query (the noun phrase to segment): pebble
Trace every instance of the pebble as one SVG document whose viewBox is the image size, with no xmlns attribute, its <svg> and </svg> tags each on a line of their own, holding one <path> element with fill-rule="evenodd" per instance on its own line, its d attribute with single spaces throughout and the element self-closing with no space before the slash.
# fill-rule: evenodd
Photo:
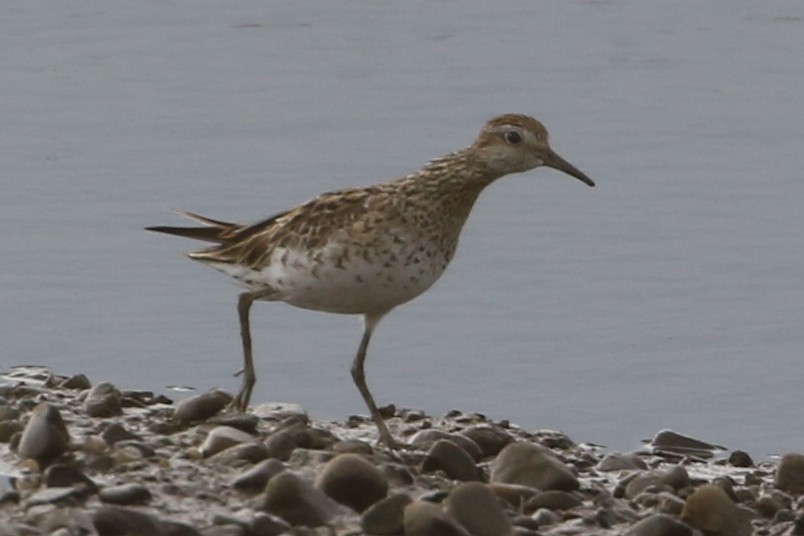
<svg viewBox="0 0 804 536">
<path fill-rule="evenodd" d="M 61 455 L 67 450 L 70 437 L 59 410 L 54 406 L 46 402 L 42 402 L 34 408 L 22 434 L 17 450 L 18 456 L 23 459 L 28 458 L 34 459 L 41 464 L 48 462 Z"/>
<path fill-rule="evenodd" d="M 509 444 L 513 442 L 514 438 L 501 426 L 489 424 L 480 424 L 467 427 L 461 433 L 477 444 L 481 451 L 483 458 L 495 456 L 504 448 Z"/>
<path fill-rule="evenodd" d="M 752 527 L 748 514 L 736 505 L 722 488 L 713 484 L 705 484 L 688 497 L 681 516 L 682 521 L 700 530 L 710 536 L 752 536 Z"/>
<path fill-rule="evenodd" d="M 418 500 L 412 502 L 405 507 L 403 519 L 404 531 L 404 536 L 472 536 L 439 506 L 430 502 Z"/>
<path fill-rule="evenodd" d="M 284 464 L 278 460 L 274 459 L 266 459 L 254 465 L 234 478 L 230 484 L 236 489 L 245 490 L 260 491 L 264 489 L 268 481 L 274 476 L 285 469 Z"/>
<path fill-rule="evenodd" d="M 513 528 L 511 522 L 492 491 L 490 491 L 487 485 L 479 482 L 468 482 L 460 484 L 452 489 L 446 500 L 446 511 L 473 536 L 508 536 L 513 534 Z"/>
<path fill-rule="evenodd" d="M 112 422 L 105 428 L 101 434 L 101 436 L 109 446 L 114 446 L 116 442 L 130 440 L 141 441 L 142 439 L 139 435 L 129 431 L 120 423 L 116 422 Z"/>
<path fill-rule="evenodd" d="M 781 490 L 795 495 L 804 494 L 804 455 L 796 453 L 788 453 L 783 456 L 778 467 L 775 480 L 776 487 Z"/>
<path fill-rule="evenodd" d="M 327 463 L 316 482 L 316 486 L 327 495 L 339 503 L 349 507 L 359 513 L 364 511 L 370 506 L 386 497 L 389 489 L 388 483 L 380 470 L 374 465 L 357 454 L 342 454 L 335 457 Z"/>
<path fill-rule="evenodd" d="M 245 443 L 251 443 L 256 440 L 252 435 L 234 427 L 220 425 L 212 429 L 206 436 L 199 449 L 203 457 L 207 458 L 233 446 Z"/>
<path fill-rule="evenodd" d="M 95 512 L 93 520 L 94 526 L 99 536 L 200 536 L 199 532 L 186 525 L 173 522 L 164 522 L 152 515 L 136 510 L 114 506 L 102 506 Z"/>
<path fill-rule="evenodd" d="M 648 466 L 644 460 L 634 453 L 624 454 L 616 452 L 612 452 L 605 455 L 601 461 L 597 464 L 596 468 L 601 471 L 613 471 L 636 470 L 647 470 Z"/>
<path fill-rule="evenodd" d="M 291 528 L 289 524 L 282 519 L 276 516 L 258 511 L 253 517 L 246 526 L 248 536 L 277 536 L 289 533 Z"/>
<path fill-rule="evenodd" d="M 91 388 L 91 383 L 85 374 L 76 374 L 66 379 L 59 383 L 59 387 L 66 389 L 70 389 L 85 390 Z"/>
<path fill-rule="evenodd" d="M 491 482 L 500 483 L 518 484 L 533 487 L 543 491 L 557 489 L 555 490 L 572 491 L 579 488 L 578 480 L 571 470 L 548 449 L 540 445 L 522 442 L 507 445 L 495 458 L 491 465 Z"/>
<path fill-rule="evenodd" d="M 431 472 L 439 470 L 443 471 L 451 479 L 463 481 L 475 481 L 480 479 L 480 474 L 479 470 L 471 456 L 463 449 L 451 440 L 441 439 L 436 442 L 430 449 L 424 459 L 422 466 L 422 472 Z"/>
<path fill-rule="evenodd" d="M 671 430 L 662 430 L 656 434 L 650 444 L 654 451 L 662 451 L 684 455 L 688 455 L 697 456 L 703 458 L 709 458 L 713 456 L 714 452 L 721 448 L 710 443 L 677 433 Z"/>
<path fill-rule="evenodd" d="M 44 474 L 44 482 L 47 487 L 75 487 L 80 486 L 90 493 L 97 493 L 98 489 L 97 485 L 79 469 L 70 465 L 62 464 L 56 464 L 48 467 Z"/>
<path fill-rule="evenodd" d="M 283 461 L 287 461 L 294 449 L 300 446 L 297 439 L 307 428 L 306 423 L 293 419 L 290 423 L 273 432 L 265 439 L 263 443 L 267 449 L 269 457 L 278 459 Z"/>
<path fill-rule="evenodd" d="M 24 427 L 22 423 L 18 421 L 14 420 L 7 420 L 3 421 L 0 421 L 0 443 L 9 443 L 14 435 L 23 431 Z"/>
<path fill-rule="evenodd" d="M 18 424 L 0 448 L 0 536 L 138 535 L 159 536 L 279 536 L 286 533 L 301 536 L 399 535 L 403 533 L 470 536 L 498 534 L 505 536 L 646 536 L 746 536 L 785 536 L 804 536 L 804 494 L 799 492 L 799 455 L 756 462 L 734 450 L 728 459 L 705 460 L 696 454 L 670 454 L 663 450 L 605 455 L 589 443 L 575 443 L 563 433 L 548 431 L 527 432 L 502 421 L 493 423 L 479 414 L 454 411 L 441 418 L 416 410 L 398 410 L 389 424 L 408 445 L 395 453 L 373 442 L 377 429 L 368 417 L 337 423 L 310 423 L 301 407 L 282 404 L 264 408 L 265 418 L 239 413 L 218 413 L 230 397 L 223 392 L 212 415 L 180 424 L 170 400 L 142 391 L 124 393 L 122 415 L 101 419 L 88 417 L 84 407 L 89 392 L 63 388 L 65 376 L 54 376 L 47 384 L 0 386 L 0 423 Z M 63 438 L 60 454 L 52 459 L 21 458 L 19 451 L 28 424 L 39 419 L 39 426 Z M 489 472 L 491 484 L 455 479 L 456 473 L 442 467 L 433 471 L 444 444 L 483 480 Z M 248 441 L 218 451 L 203 441 L 217 428 Z M 356 482 L 363 469 L 372 472 L 371 481 L 386 485 L 370 499 L 355 500 L 367 490 Z M 131 508 L 110 504 L 92 493 L 95 483 L 104 485 L 103 497 L 119 493 Z M 47 421 L 48 405 L 36 406 L 45 399 L 63 419 L 59 434 Z M 526 483 L 505 476 L 515 462 L 525 467 Z M 556 487 L 537 481 L 556 471 L 565 483 Z M 331 487 L 342 478 L 352 489 L 335 492 Z M 350 457 L 358 459 L 359 468 L 337 467 Z M 185 424 L 205 420 L 197 428 Z M 270 446 L 277 458 L 267 458 Z"/>
<path fill-rule="evenodd" d="M 148 488 L 141 484 L 135 483 L 128 483 L 102 489 L 99 493 L 99 497 L 102 502 L 120 505 L 144 504 L 149 502 L 152 496 Z"/>
<path fill-rule="evenodd" d="M 285 470 L 270 479 L 260 502 L 260 508 L 266 512 L 277 515 L 292 525 L 302 525 L 312 527 L 323 525 L 333 519 L 340 511 L 338 504 L 325 494 L 308 483 L 292 472 Z"/>
<path fill-rule="evenodd" d="M 103 417 L 112 417 L 122 414 L 122 400 L 124 395 L 110 383 L 106 382 L 102 382 L 92 388 L 87 396 L 85 403 L 85 411 L 89 416 L 98 418 Z"/>
<path fill-rule="evenodd" d="M 734 450 L 729 456 L 728 461 L 732 466 L 737 467 L 745 468 L 754 466 L 754 463 L 750 455 L 746 452 L 739 450 Z"/>
<path fill-rule="evenodd" d="M 475 462 L 479 462 L 483 457 L 483 453 L 478 444 L 463 434 L 457 433 L 451 433 L 434 428 L 417 431 L 408 441 L 409 445 L 414 445 L 423 450 L 427 450 L 440 440 L 448 440 L 453 442 L 467 452 Z"/>
<path fill-rule="evenodd" d="M 248 443 L 235 445 L 213 455 L 208 458 L 209 462 L 217 465 L 228 466 L 236 465 L 242 462 L 257 463 L 264 460 L 269 457 L 268 449 L 262 444 Z"/>
<path fill-rule="evenodd" d="M 232 427 L 251 435 L 256 435 L 260 420 L 256 415 L 244 413 L 227 413 L 220 415 L 216 415 L 206 420 L 211 424 Z"/>
<path fill-rule="evenodd" d="M 556 510 L 561 511 L 570 510 L 583 504 L 581 499 L 571 493 L 557 490 L 549 490 L 537 494 L 527 501 L 525 508 L 526 511 L 534 511 L 540 508 L 546 508 L 550 510 Z"/>
<path fill-rule="evenodd" d="M 625 532 L 624 536 L 693 536 L 693 531 L 689 526 L 683 523 L 678 521 L 672 517 L 664 514 L 654 514 L 638 522 Z"/>
<path fill-rule="evenodd" d="M 180 423 L 185 425 L 194 422 L 204 421 L 213 416 L 226 407 L 232 398 L 229 394 L 221 390 L 212 390 L 180 401 L 176 406 L 174 412 L 175 419 Z"/>
<path fill-rule="evenodd" d="M 303 423 L 308 423 L 310 419 L 306 411 L 300 405 L 288 403 L 262 403 L 252 408 L 252 411 L 258 418 L 271 421 L 283 421 L 289 418 L 297 420 Z"/>
<path fill-rule="evenodd" d="M 402 533 L 404 529 L 404 513 L 406 506 L 413 501 L 407 494 L 394 494 L 375 503 L 362 513 L 360 524 L 364 531 L 370 534 L 380 536 L 389 536 Z"/>
</svg>

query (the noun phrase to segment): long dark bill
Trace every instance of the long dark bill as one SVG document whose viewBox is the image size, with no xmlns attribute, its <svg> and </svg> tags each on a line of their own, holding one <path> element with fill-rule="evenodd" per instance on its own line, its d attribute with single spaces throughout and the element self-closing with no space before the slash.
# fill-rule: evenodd
<svg viewBox="0 0 804 536">
<path fill-rule="evenodd" d="M 544 165 L 566 173 L 580 180 L 593 188 L 595 185 L 594 181 L 578 169 L 555 152 L 551 151 L 550 152 L 544 161 Z"/>
</svg>

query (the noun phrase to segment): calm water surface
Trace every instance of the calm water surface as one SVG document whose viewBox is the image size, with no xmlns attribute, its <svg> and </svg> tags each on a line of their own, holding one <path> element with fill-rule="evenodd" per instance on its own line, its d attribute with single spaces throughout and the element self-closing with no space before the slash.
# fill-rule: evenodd
<svg viewBox="0 0 804 536">
<path fill-rule="evenodd" d="M 804 175 L 804 54 L 804 5 L 796 1 L 643 2 L 591 1 L 503 2 L 490 9 L 486 2 L 245 2 L 49 2 L 8 7 L 0 20 L 1 166 L 0 366 L 33 362 L 134 388 L 182 385 L 236 389 L 241 356 L 235 309 L 236 290 L 222 275 L 181 257 L 194 244 L 141 231 L 145 225 L 181 223 L 169 208 L 183 208 L 224 219 L 255 221 L 325 191 L 395 178 L 418 168 L 428 159 L 469 144 L 486 118 L 509 110 L 536 115 L 551 129 L 553 148 L 599 182 L 595 190 L 547 168 L 504 179 L 485 192 L 470 219 L 451 269 L 428 294 L 388 315 L 376 333 L 367 366 L 368 381 L 380 401 L 442 413 L 454 407 L 509 419 L 531 429 L 560 428 L 576 439 L 627 451 L 666 426 L 760 456 L 804 449 L 801 378 L 804 374 Z M 253 313 L 259 382 L 253 399 L 301 402 L 319 420 L 366 412 L 348 373 L 361 331 L 357 319 L 297 310 L 280 304 L 258 304 Z"/>
</svg>

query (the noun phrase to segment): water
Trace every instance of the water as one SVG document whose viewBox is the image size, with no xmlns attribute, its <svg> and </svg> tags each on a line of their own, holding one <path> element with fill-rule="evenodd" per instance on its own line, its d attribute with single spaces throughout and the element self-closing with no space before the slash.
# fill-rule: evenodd
<svg viewBox="0 0 804 536">
<path fill-rule="evenodd" d="M 0 20 L 0 138 L 2 254 L 0 258 L 0 366 L 34 362 L 127 387 L 156 388 L 173 384 L 236 389 L 240 355 L 234 287 L 221 275 L 181 257 L 193 243 L 141 231 L 145 225 L 182 223 L 171 206 L 234 221 L 255 221 L 329 189 L 370 184 L 414 171 L 428 159 L 469 144 L 486 118 L 509 111 L 533 114 L 549 127 L 554 148 L 599 183 L 595 190 L 546 168 L 500 181 L 483 194 L 465 230 L 457 256 L 445 277 L 425 295 L 390 314 L 377 329 L 367 363 L 368 382 L 379 400 L 441 413 L 456 407 L 512 420 L 526 427 L 563 429 L 573 437 L 628 451 L 665 426 L 759 456 L 804 449 L 801 378 L 804 371 L 803 122 L 804 96 L 804 7 L 799 1 L 627 2 L 612 1 L 484 2 L 210 2 L 60 2 L 50 0 L 7 8 Z M 302 403 L 316 419 L 335 419 L 366 412 L 348 373 L 361 331 L 357 319 L 298 310 L 279 304 L 258 304 L 253 312 L 258 378 L 254 401 L 283 400 Z"/>
</svg>

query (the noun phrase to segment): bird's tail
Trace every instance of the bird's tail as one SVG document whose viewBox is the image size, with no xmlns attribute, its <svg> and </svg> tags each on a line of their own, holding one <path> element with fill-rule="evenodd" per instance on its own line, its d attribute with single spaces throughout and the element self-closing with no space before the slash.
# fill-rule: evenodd
<svg viewBox="0 0 804 536">
<path fill-rule="evenodd" d="M 205 225 L 201 227 L 185 227 L 159 226 L 145 227 L 146 230 L 179 236 L 216 243 L 222 243 L 233 236 L 238 230 L 243 229 L 243 225 L 216 220 L 209 218 L 190 212 L 177 210 L 177 212 L 182 215 Z"/>
</svg>

